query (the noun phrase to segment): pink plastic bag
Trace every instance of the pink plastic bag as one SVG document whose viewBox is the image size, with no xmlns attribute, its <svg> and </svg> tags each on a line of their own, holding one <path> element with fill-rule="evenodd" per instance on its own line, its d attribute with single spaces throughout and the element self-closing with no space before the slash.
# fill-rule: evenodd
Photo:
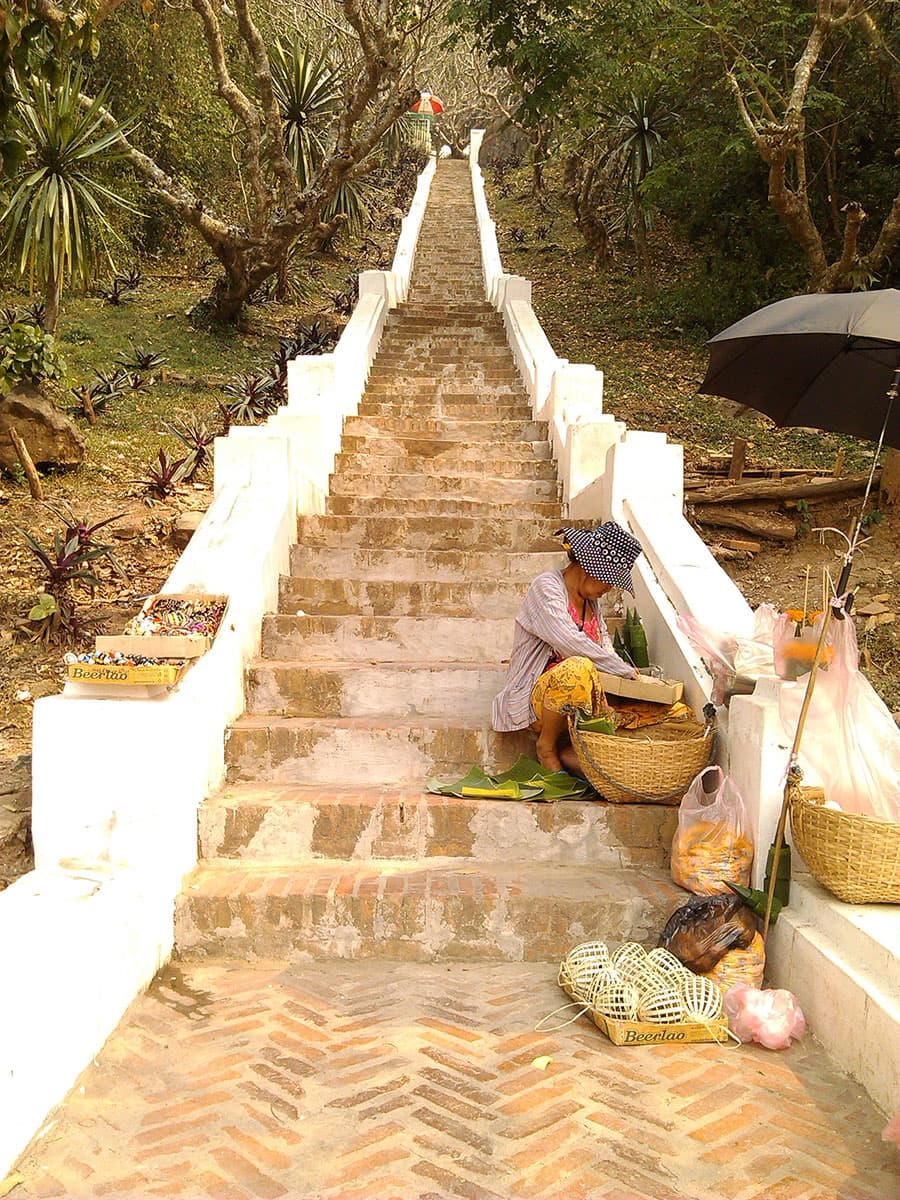
<svg viewBox="0 0 900 1200">
<path fill-rule="evenodd" d="M 770 1050 L 788 1049 L 792 1039 L 801 1039 L 806 1031 L 806 1020 L 793 993 L 783 989 L 771 989 L 761 990 L 739 983 L 729 989 L 724 996 L 724 1007 L 730 1030 L 744 1043 L 755 1042 Z"/>
</svg>

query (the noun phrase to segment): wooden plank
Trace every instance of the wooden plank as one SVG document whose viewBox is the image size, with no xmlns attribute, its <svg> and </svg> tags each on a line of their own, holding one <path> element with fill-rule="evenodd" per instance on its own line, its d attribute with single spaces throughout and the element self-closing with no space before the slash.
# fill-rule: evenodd
<svg viewBox="0 0 900 1200">
<path fill-rule="evenodd" d="M 746 465 L 747 444 L 747 439 L 740 437 L 736 437 L 734 442 L 731 460 L 728 473 L 728 477 L 729 481 L 736 482 L 741 479 Z"/>
</svg>

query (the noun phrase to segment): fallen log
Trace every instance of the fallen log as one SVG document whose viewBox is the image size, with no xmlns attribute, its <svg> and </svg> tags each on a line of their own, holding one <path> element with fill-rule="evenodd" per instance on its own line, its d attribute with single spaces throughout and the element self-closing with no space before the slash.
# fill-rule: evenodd
<svg viewBox="0 0 900 1200">
<path fill-rule="evenodd" d="M 796 524 L 790 517 L 775 513 L 752 511 L 721 505 L 704 504 L 696 506 L 694 512 L 695 519 L 702 524 L 737 529 L 771 540 L 790 541 L 796 537 Z"/>
<path fill-rule="evenodd" d="M 744 560 L 748 558 L 748 553 L 733 549 L 717 543 L 707 545 L 710 552 L 717 561 L 724 562 L 738 560 Z"/>
<path fill-rule="evenodd" d="M 709 503 L 731 503 L 748 501 L 825 498 L 835 498 L 862 493 L 865 489 L 869 474 L 864 473 L 840 478 L 826 477 L 822 478 L 800 477 L 792 479 L 774 479 L 746 480 L 736 483 L 708 484 L 686 490 L 686 499 L 692 504 Z M 874 487 L 880 482 L 880 472 L 876 472 Z"/>
</svg>

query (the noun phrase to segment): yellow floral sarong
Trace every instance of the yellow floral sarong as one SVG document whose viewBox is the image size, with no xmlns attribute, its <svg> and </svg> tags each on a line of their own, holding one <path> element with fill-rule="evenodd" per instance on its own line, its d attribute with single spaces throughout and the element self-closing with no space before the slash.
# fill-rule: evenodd
<svg viewBox="0 0 900 1200">
<path fill-rule="evenodd" d="M 530 728 L 539 733 L 544 709 L 560 713 L 567 706 L 579 709 L 591 717 L 609 716 L 616 729 L 635 729 L 690 715 L 690 708 L 680 701 L 670 705 L 606 696 L 597 669 L 589 658 L 572 655 L 539 676 L 532 689 L 531 704 L 537 718 Z"/>
<path fill-rule="evenodd" d="M 537 719 L 532 728 L 539 732 L 544 708 L 561 713 L 566 706 L 577 708 L 595 717 L 611 713 L 597 670 L 592 661 L 586 657 L 573 656 L 565 659 L 539 676 L 534 685 L 531 695 L 531 704 Z"/>
</svg>

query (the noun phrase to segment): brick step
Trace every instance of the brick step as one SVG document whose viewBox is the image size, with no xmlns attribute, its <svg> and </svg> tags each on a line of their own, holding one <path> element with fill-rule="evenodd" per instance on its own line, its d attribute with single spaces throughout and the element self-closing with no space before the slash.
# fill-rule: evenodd
<svg viewBox="0 0 900 1200">
<path fill-rule="evenodd" d="M 489 379 L 477 368 L 463 365 L 427 371 L 421 369 L 402 373 L 392 369 L 380 370 L 376 361 L 365 387 L 367 392 L 385 392 L 394 396 L 402 389 L 410 399 L 439 392 L 441 398 L 456 398 L 469 401 L 482 398 L 487 393 L 493 396 L 514 395 L 524 400 L 524 390 L 516 371 L 492 372 Z"/>
<path fill-rule="evenodd" d="M 485 862 L 523 861 L 579 865 L 666 868 L 678 810 L 670 806 L 608 804 L 600 799 L 546 803 L 432 795 L 416 789 L 330 789 L 322 787 L 239 783 L 203 803 L 199 812 L 199 857 L 260 862 L 283 861 L 287 852 L 293 860 L 418 860 L 434 857 L 477 858 Z"/>
<path fill-rule="evenodd" d="M 455 339 L 454 343 L 445 345 L 423 344 L 424 338 L 411 339 L 403 346 L 382 342 L 377 355 L 377 362 L 379 367 L 388 365 L 399 369 L 408 364 L 414 369 L 425 367 L 430 363 L 456 363 L 474 359 L 473 346 L 462 346 L 462 339 Z M 511 353 L 508 345 L 499 343 L 499 338 L 494 344 L 482 341 L 477 344 L 477 363 L 483 366 L 505 365 L 511 362 Z"/>
<path fill-rule="evenodd" d="M 371 439 L 373 447 L 382 438 L 401 442 L 422 440 L 434 445 L 445 445 L 450 449 L 462 442 L 478 443 L 486 441 L 502 446 L 523 444 L 531 447 L 549 446 L 546 423 L 529 419 L 508 421 L 458 417 L 454 414 L 438 417 L 423 415 L 397 416 L 382 414 L 376 419 L 361 414 L 346 418 L 343 429 L 345 449 L 353 449 L 353 443 L 348 444 L 348 439 Z"/>
<path fill-rule="evenodd" d="M 369 449 L 351 450 L 335 457 L 335 475 L 352 479 L 359 475 L 380 481 L 393 480 L 405 475 L 414 475 L 423 480 L 444 479 L 451 481 L 445 491 L 466 490 L 465 480 L 486 480 L 490 479 L 540 482 L 553 485 L 551 494 L 557 494 L 557 466 L 550 457 L 535 458 L 533 454 L 506 457 L 503 451 L 490 444 L 483 444 L 463 455 L 450 450 L 438 455 L 407 455 L 400 451 L 390 454 L 375 454 Z"/>
<path fill-rule="evenodd" d="M 430 614 L 459 617 L 483 616 L 514 619 L 527 586 L 527 581 L 510 582 L 487 574 L 484 581 L 436 581 L 426 577 L 416 580 L 327 579 L 313 575 L 305 577 L 284 576 L 280 580 L 279 611 L 287 613 L 300 611 L 316 615 L 426 616 Z"/>
<path fill-rule="evenodd" d="M 232 725 L 225 750 L 229 781 L 246 780 L 325 784 L 345 787 L 349 781 L 422 786 L 425 780 L 436 775 L 456 777 L 477 763 L 489 771 L 511 768 L 521 753 L 534 754 L 535 736 L 529 732 L 497 734 L 485 722 L 460 716 L 453 719 L 425 718 L 416 719 L 313 718 L 246 715 Z"/>
<path fill-rule="evenodd" d="M 460 713 L 471 719 L 490 720 L 492 698 L 502 689 L 506 676 L 506 666 L 471 663 L 443 663 L 430 659 L 417 663 L 364 665 L 357 662 L 327 662 L 310 664 L 294 661 L 256 660 L 246 670 L 246 714 L 251 715 L 270 715 L 286 717 L 328 718 L 332 717 L 386 719 L 446 718 L 448 713 Z"/>
<path fill-rule="evenodd" d="M 265 615 L 262 627 L 261 654 L 264 658 L 281 659 L 298 658 L 305 662 L 329 662 L 337 657 L 345 661 L 383 664 L 420 662 L 431 654 L 445 662 L 469 661 L 490 664 L 509 657 L 515 627 L 509 617 L 497 618 L 446 617 L 439 615 L 423 617 L 381 617 L 350 615 L 302 615 L 274 613 Z"/>
<path fill-rule="evenodd" d="M 384 336 L 389 337 L 396 331 L 427 337 L 438 336 L 451 336 L 458 339 L 476 339 L 480 337 L 497 335 L 507 340 L 502 318 L 492 308 L 485 314 L 443 313 L 439 311 L 443 306 L 434 305 L 434 312 L 425 312 L 419 307 L 403 312 L 395 310 L 387 317 Z"/>
<path fill-rule="evenodd" d="M 187 879 L 176 908 L 175 943 L 180 957 L 288 958 L 300 955 L 316 958 L 371 958 L 425 961 L 493 960 L 557 962 L 573 944 L 592 938 L 655 942 L 670 913 L 684 897 L 662 870 L 526 863 L 504 864 L 434 857 L 427 864 L 372 861 L 362 865 L 324 859 L 299 870 L 293 862 L 248 865 L 220 859 L 200 864 Z"/>
<path fill-rule="evenodd" d="M 439 421 L 445 418 L 450 421 L 463 422 L 470 420 L 508 421 L 511 425 L 522 422 L 528 422 L 532 415 L 530 404 L 523 400 L 506 404 L 488 397 L 478 400 L 473 398 L 470 402 L 455 401 L 445 402 L 441 396 L 430 400 L 397 400 L 372 398 L 366 395 L 359 406 L 359 417 L 379 422 L 383 418 L 394 418 L 402 422 Z"/>
<path fill-rule="evenodd" d="M 482 549 L 509 550 L 523 553 L 559 551 L 559 539 L 552 536 L 562 523 L 559 518 L 538 519 L 500 516 L 438 517 L 405 513 L 394 518 L 374 513 L 368 516 L 326 514 L 298 517 L 298 541 L 308 545 L 345 546 L 416 548 L 436 550 Z"/>
<path fill-rule="evenodd" d="M 551 448 L 548 442 L 450 442 L 411 438 L 345 437 L 342 441 L 342 450 L 335 460 L 335 470 L 364 468 L 371 473 L 395 473 L 398 469 L 433 474 L 446 470 L 458 475 L 480 474 L 488 458 L 505 477 L 556 478 L 556 468 L 551 456 Z"/>
<path fill-rule="evenodd" d="M 429 582 L 472 583 L 500 581 L 526 583 L 543 571 L 565 565 L 561 547 L 554 553 L 520 553 L 496 550 L 488 546 L 470 550 L 444 551 L 410 548 L 398 550 L 381 550 L 366 546 L 355 548 L 326 547 L 297 544 L 292 547 L 290 558 L 290 576 L 315 576 L 319 579 L 422 584 Z"/>
<path fill-rule="evenodd" d="M 380 344 L 379 353 L 384 349 L 397 350 L 407 348 L 433 347 L 439 349 L 452 348 L 464 353 L 471 353 L 473 347 L 510 351 L 504 328 L 481 325 L 474 326 L 465 332 L 455 328 L 444 329 L 429 326 L 413 329 L 408 321 L 402 324 L 387 326 Z"/>
<path fill-rule="evenodd" d="M 326 510 L 329 515 L 392 516 L 399 518 L 407 516 L 451 516 L 505 520 L 525 518 L 529 515 L 562 521 L 561 505 L 557 502 L 523 501 L 504 505 L 490 500 L 481 501 L 426 498 L 393 498 L 374 495 L 329 495 L 326 500 Z"/>
<path fill-rule="evenodd" d="M 390 474 L 343 469 L 331 476 L 330 498 L 368 496 L 393 499 L 452 501 L 462 503 L 552 503 L 560 500 L 560 486 L 555 477 L 549 479 L 502 477 L 497 463 L 486 462 L 481 473 L 464 474 L 409 472 Z"/>
<path fill-rule="evenodd" d="M 502 325 L 502 317 L 487 300 L 477 301 L 460 301 L 446 300 L 441 302 L 415 303 L 408 301 L 402 302 L 392 311 L 391 318 L 399 322 L 409 317 L 419 322 L 436 321 L 439 325 L 448 326 L 455 323 L 468 321 Z"/>
</svg>

